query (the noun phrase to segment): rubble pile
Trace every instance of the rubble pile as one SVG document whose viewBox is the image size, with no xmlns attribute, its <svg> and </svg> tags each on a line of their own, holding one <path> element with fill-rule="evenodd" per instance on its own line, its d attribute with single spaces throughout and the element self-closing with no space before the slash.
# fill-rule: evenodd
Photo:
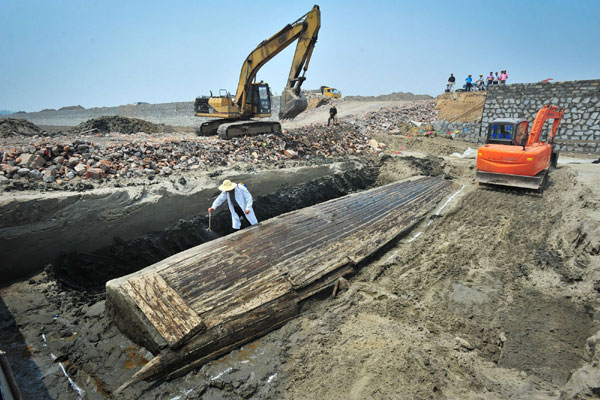
<svg viewBox="0 0 600 400">
<path fill-rule="evenodd" d="M 434 102 L 421 102 L 419 103 L 412 103 L 404 105 L 385 107 L 377 111 L 367 113 L 359 119 L 353 119 L 352 123 L 357 126 L 366 134 L 386 132 L 401 134 L 408 133 L 408 130 L 415 127 L 414 121 L 420 126 L 423 122 L 431 122 L 437 119 L 438 114 Z"/>
<path fill-rule="evenodd" d="M 237 162 L 254 163 L 291 159 L 332 158 L 369 153 L 380 149 L 377 143 L 373 144 L 356 127 L 343 123 L 333 127 L 318 125 L 302 128 L 276 135 L 272 134 L 249 137 L 241 137 L 231 140 L 222 140 L 217 138 L 184 140 L 148 141 L 102 144 L 80 139 L 69 143 L 42 143 L 0 150 L 0 183 L 20 178 L 60 183 L 78 178 L 99 180 L 120 177 L 130 178 L 138 176 L 171 175 L 174 171 L 193 170 L 205 167 L 230 165 Z"/>
<path fill-rule="evenodd" d="M 80 133 L 86 132 L 97 133 L 106 133 L 117 132 L 125 134 L 132 134 L 140 132 L 148 133 L 169 132 L 173 132 L 173 128 L 163 124 L 156 124 L 140 119 L 115 116 L 103 116 L 97 118 L 91 119 L 80 124 L 72 129 L 73 132 Z"/>
<path fill-rule="evenodd" d="M 4 118 L 0 120 L 0 137 L 23 136 L 30 136 L 41 135 L 44 133 L 39 127 L 32 123 L 28 121 L 23 119 L 11 118 Z"/>
</svg>

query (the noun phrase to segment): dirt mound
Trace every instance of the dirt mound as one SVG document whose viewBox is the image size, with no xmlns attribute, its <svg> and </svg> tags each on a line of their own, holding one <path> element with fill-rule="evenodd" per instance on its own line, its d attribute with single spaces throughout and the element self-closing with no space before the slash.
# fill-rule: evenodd
<svg viewBox="0 0 600 400">
<path fill-rule="evenodd" d="M 0 137 L 21 136 L 29 136 L 40 135 L 44 133 L 39 127 L 32 123 L 28 121 L 23 119 L 9 118 L 0 119 Z"/>
<path fill-rule="evenodd" d="M 429 100 L 434 97 L 427 95 L 416 95 L 410 92 L 394 92 L 389 94 L 374 96 L 345 96 L 344 98 L 345 100 L 364 101 L 395 101 L 410 100 L 408 101 L 417 100 Z"/>
<path fill-rule="evenodd" d="M 132 134 L 140 132 L 150 133 L 167 132 L 173 132 L 173 128 L 163 124 L 156 124 L 140 119 L 115 116 L 101 116 L 103 117 L 94 118 L 80 124 L 73 129 L 74 132 L 85 132 L 106 133 L 117 132 L 127 134 Z"/>
<path fill-rule="evenodd" d="M 463 122 L 473 122 L 478 120 L 482 117 L 486 96 L 486 92 L 470 92 L 458 93 L 445 93 L 437 97 L 435 103 L 435 108 L 438 110 L 440 119 L 452 122 L 456 121 Z"/>
<path fill-rule="evenodd" d="M 85 109 L 84 107 L 80 105 L 75 105 L 77 106 L 67 106 L 60 108 L 59 107 L 59 111 L 79 110 L 83 110 Z"/>
</svg>

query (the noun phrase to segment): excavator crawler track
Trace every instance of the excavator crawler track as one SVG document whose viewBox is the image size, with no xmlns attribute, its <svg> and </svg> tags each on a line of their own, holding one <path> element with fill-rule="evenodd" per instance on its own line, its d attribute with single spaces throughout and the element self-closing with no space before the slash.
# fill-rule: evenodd
<svg viewBox="0 0 600 400">
<path fill-rule="evenodd" d="M 221 124 L 218 128 L 218 136 L 223 139 L 228 139 L 240 136 L 252 136 L 261 134 L 280 133 L 281 131 L 281 126 L 279 122 L 273 121 L 256 121 L 240 121 Z"/>
<path fill-rule="evenodd" d="M 481 184 L 508 187 L 513 187 L 539 191 L 543 191 L 548 178 L 549 167 L 534 176 L 504 174 L 484 171 L 477 171 L 476 174 L 477 181 Z"/>
</svg>

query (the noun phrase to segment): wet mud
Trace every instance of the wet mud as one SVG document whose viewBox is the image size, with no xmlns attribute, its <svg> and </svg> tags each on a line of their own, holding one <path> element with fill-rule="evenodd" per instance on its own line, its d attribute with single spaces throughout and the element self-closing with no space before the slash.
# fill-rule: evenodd
<svg viewBox="0 0 600 400">
<path fill-rule="evenodd" d="M 118 399 L 295 399 L 316 398 L 381 399 L 394 398 L 427 399 L 557 399 L 592 398 L 600 393 L 598 374 L 600 338 L 600 269 L 598 231 L 599 199 L 579 183 L 572 169 L 564 166 L 552 172 L 549 186 L 542 196 L 520 191 L 483 190 L 473 184 L 473 160 L 451 160 L 436 156 L 403 156 L 385 158 L 360 172 L 335 174 L 300 185 L 290 185 L 256 197 L 256 211 L 260 219 L 286 212 L 302 204 L 306 206 L 354 191 L 418 174 L 432 174 L 454 179 L 460 186 L 450 201 L 407 235 L 367 262 L 349 281 L 349 287 L 333 296 L 328 290 L 302 303 L 300 316 L 259 339 L 172 381 L 141 382 L 125 390 Z M 162 231 L 108 246 L 100 251 L 68 255 L 62 262 L 31 278 L 0 289 L 0 320 L 3 330 L 0 346 L 7 350 L 27 399 L 115 399 L 111 392 L 152 358 L 149 352 L 131 342 L 104 318 L 104 294 L 96 289 L 99 283 L 139 262 L 137 268 L 172 251 L 201 242 L 207 221 L 205 217 L 182 221 Z M 217 234 L 229 234 L 229 214 L 222 210 L 211 223 Z M 33 376 L 41 385 L 27 384 Z"/>
</svg>

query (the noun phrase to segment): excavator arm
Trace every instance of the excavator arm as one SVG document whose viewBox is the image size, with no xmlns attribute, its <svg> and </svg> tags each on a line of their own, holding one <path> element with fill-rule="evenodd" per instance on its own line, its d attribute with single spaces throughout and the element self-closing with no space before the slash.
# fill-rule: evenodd
<svg viewBox="0 0 600 400">
<path fill-rule="evenodd" d="M 242 115 L 250 117 L 251 111 L 248 105 L 248 97 L 250 93 L 252 83 L 261 67 L 296 40 L 298 41 L 287 84 L 282 95 L 282 100 L 280 116 L 284 118 L 293 118 L 306 108 L 306 100 L 300 96 L 300 87 L 305 78 L 299 74 L 301 70 L 307 70 L 311 55 L 315 45 L 320 27 L 320 10 L 316 4 L 310 12 L 301 17 L 261 43 L 257 48 L 250 53 L 243 64 L 234 101 L 239 107 Z"/>
<path fill-rule="evenodd" d="M 541 133 L 546 120 L 553 119 L 553 123 L 551 131 L 548 137 L 548 142 L 552 144 L 564 113 L 564 108 L 560 108 L 556 106 L 548 105 L 544 105 L 538 112 L 532 126 L 527 143 L 526 143 L 525 147 L 530 147 L 534 144 L 539 142 Z"/>
</svg>

